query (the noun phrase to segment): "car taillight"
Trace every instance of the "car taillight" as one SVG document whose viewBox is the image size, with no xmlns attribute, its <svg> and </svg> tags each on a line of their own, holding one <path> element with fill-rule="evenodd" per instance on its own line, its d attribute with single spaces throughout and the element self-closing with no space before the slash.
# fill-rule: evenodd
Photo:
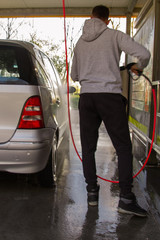
<svg viewBox="0 0 160 240">
<path fill-rule="evenodd" d="M 22 112 L 18 128 L 28 129 L 39 128 L 43 128 L 44 126 L 43 116 L 42 112 L 42 108 L 40 98 L 39 96 L 34 96 L 30 98 L 29 98 L 25 104 L 25 105 Z"/>
</svg>

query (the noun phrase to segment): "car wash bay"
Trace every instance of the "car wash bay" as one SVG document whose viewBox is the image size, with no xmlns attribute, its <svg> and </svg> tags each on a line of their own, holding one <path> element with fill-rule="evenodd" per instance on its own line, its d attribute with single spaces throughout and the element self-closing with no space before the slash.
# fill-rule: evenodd
<svg viewBox="0 0 160 240">
<path fill-rule="evenodd" d="M 70 148 L 68 156 L 65 150 L 66 142 L 63 141 L 59 150 L 59 158 L 64 161 L 62 167 L 62 172 L 58 179 L 57 187 L 52 189 L 43 188 L 38 185 L 36 175 L 29 176 L 25 175 L 15 175 L 3 173 L 0 174 L 0 207 L 0 239 L 14 240 L 25 239 L 41 239 L 46 240 L 55 239 L 60 240 L 75 239 L 112 239 L 155 239 L 159 239 L 160 231 L 160 223 L 157 208 L 159 205 L 159 169 L 148 169 L 143 172 L 135 182 L 134 190 L 141 205 L 149 211 L 149 216 L 145 219 L 124 215 L 117 214 L 117 206 L 119 198 L 119 192 L 118 185 L 104 182 L 99 180 L 101 186 L 100 193 L 100 200 L 98 208 L 88 208 L 87 203 L 87 199 L 81 164 L 76 154 L 70 140 Z M 0 6 L 0 14 L 2 17 L 17 16 L 62 16 L 62 5 L 61 1 L 28 1 L 1 1 Z M 106 177 L 114 180 L 118 178 L 116 169 L 117 161 L 114 150 L 102 124 L 100 131 L 100 136 L 97 155 L 97 159 L 98 175 Z M 148 5 L 145 5 L 146 1 L 133 1 L 101 1 L 102 4 L 110 4 L 112 16 L 122 16 L 126 15 L 129 21 L 132 13 L 137 14 L 143 6 L 149 8 L 151 4 L 158 2 L 157 0 L 153 1 L 147 1 Z M 80 6 L 78 1 L 67 0 L 66 13 L 69 16 L 88 16 L 91 10 L 93 1 L 81 1 Z M 80 145 L 78 123 L 78 112 L 74 109 L 71 114 L 73 132 L 78 150 L 81 151 Z M 158 63 L 154 66 L 157 77 L 158 75 Z M 158 43 L 159 36 L 157 33 L 156 38 Z M 127 26 L 127 32 L 129 32 L 129 23 Z M 99 4 L 96 0 L 94 5 Z M 158 54 L 158 45 L 156 51 Z M 144 14 L 144 10 L 140 13 Z"/>
</svg>

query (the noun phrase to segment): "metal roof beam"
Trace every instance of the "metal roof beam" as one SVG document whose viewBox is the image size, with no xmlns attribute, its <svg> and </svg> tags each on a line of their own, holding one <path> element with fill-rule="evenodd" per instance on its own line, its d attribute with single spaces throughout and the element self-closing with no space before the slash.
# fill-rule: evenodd
<svg viewBox="0 0 160 240">
<path fill-rule="evenodd" d="M 136 5 L 138 0 L 132 0 L 130 1 L 129 2 L 127 12 L 130 13 L 132 13 L 135 7 L 135 5 Z"/>
<path fill-rule="evenodd" d="M 0 17 L 62 17 L 63 15 L 63 9 L 61 8 L 14 8 L 8 9 L 1 8 L 0 11 Z M 91 13 L 92 9 L 91 7 L 77 7 L 79 8 L 76 7 L 72 8 L 66 8 L 66 16 L 69 17 L 89 17 Z M 128 11 L 131 7 L 129 8 L 110 8 L 110 16 L 113 17 L 123 17 L 127 15 Z M 141 9 L 137 8 L 139 9 L 134 9 L 134 11 L 133 15 L 136 16 L 139 12 Z"/>
</svg>

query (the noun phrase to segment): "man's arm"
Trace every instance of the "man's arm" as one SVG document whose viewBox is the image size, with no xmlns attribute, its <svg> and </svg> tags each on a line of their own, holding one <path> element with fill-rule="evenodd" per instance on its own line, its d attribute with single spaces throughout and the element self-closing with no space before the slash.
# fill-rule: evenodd
<svg viewBox="0 0 160 240">
<path fill-rule="evenodd" d="M 120 31 L 119 38 L 119 45 L 121 49 L 121 50 L 130 55 L 137 58 L 138 60 L 137 64 L 132 66 L 131 70 L 135 71 L 138 70 L 142 71 L 148 64 L 150 59 L 150 52 L 142 45 L 138 43 L 132 38 L 128 35 L 121 32 Z"/>
<path fill-rule="evenodd" d="M 77 65 L 76 54 L 74 53 L 72 65 L 71 72 L 71 77 L 73 81 L 79 81 L 78 74 Z"/>
</svg>

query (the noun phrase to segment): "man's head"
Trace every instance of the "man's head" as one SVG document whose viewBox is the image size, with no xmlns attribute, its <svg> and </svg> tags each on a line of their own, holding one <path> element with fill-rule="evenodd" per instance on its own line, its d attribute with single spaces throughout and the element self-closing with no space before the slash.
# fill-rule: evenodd
<svg viewBox="0 0 160 240">
<path fill-rule="evenodd" d="M 101 5 L 97 5 L 99 6 L 95 6 L 92 11 L 92 17 L 94 18 L 98 18 L 104 21 L 108 20 L 109 16 L 109 8 L 108 7 Z"/>
</svg>

